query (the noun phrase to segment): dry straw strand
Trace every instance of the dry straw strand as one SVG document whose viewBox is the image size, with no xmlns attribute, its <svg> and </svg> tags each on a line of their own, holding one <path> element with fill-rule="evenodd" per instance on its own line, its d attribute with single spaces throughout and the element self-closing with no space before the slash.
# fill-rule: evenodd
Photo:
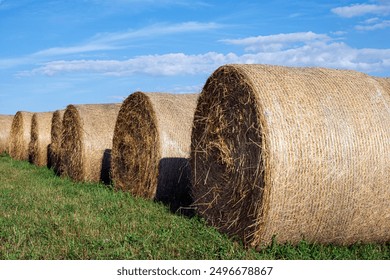
<svg viewBox="0 0 390 280">
<path fill-rule="evenodd" d="M 190 152 L 191 132 L 193 117 L 196 105 L 197 94 L 178 94 L 134 92 L 123 103 L 117 121 L 114 134 L 112 156 L 112 176 L 116 188 L 133 193 L 133 195 L 150 199 L 156 199 L 170 204 L 171 208 L 176 209 L 189 204 L 189 193 L 188 189 L 190 182 L 188 160 Z"/>
<path fill-rule="evenodd" d="M 51 123 L 51 142 L 49 146 L 49 150 L 48 167 L 53 169 L 56 174 L 61 174 L 60 165 L 60 153 L 62 134 L 62 121 L 65 110 L 57 110 L 53 112 Z"/>
<path fill-rule="evenodd" d="M 40 113 L 34 113 L 32 117 L 31 126 L 31 137 L 29 145 L 29 161 L 34 164 L 38 166 L 46 166 L 48 162 L 48 148 L 51 141 L 51 123 L 53 112 L 42 112 Z"/>
<path fill-rule="evenodd" d="M 22 111 L 18 111 L 15 115 L 12 123 L 10 136 L 9 143 L 9 153 L 12 158 L 18 160 L 29 160 L 29 147 L 31 128 L 31 124 L 33 113 L 29 112 Z"/>
<path fill-rule="evenodd" d="M 9 140 L 9 138 L 11 130 L 12 123 L 14 116 L 12 115 L 0 115 L 0 154 L 4 152 L 8 152 Z"/>
<path fill-rule="evenodd" d="M 390 156 L 390 111 L 390 95 L 383 94 L 385 90 L 375 79 L 360 72 L 319 68 L 299 68 L 263 65 L 225 65 L 216 70 L 208 79 L 199 98 L 195 113 L 191 147 L 192 191 L 198 213 L 212 225 L 231 235 L 239 236 L 246 245 L 255 247 L 270 244 L 273 238 L 282 243 L 287 242 L 296 243 L 303 239 L 312 242 L 342 244 L 351 244 L 357 242 L 385 242 L 390 240 Z"/>
<path fill-rule="evenodd" d="M 68 105 L 63 116 L 62 127 L 63 125 L 60 156 L 61 160 L 61 168 L 62 176 L 67 176 L 77 181 L 103 182 L 108 183 L 109 179 L 110 162 L 113 133 L 117 116 L 120 108 L 120 104 L 91 104 L 89 105 Z"/>
</svg>

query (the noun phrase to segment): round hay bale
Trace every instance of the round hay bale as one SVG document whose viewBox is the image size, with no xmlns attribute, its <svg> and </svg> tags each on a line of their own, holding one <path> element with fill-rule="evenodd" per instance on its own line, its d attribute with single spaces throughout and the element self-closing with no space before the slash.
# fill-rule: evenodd
<svg viewBox="0 0 390 280">
<path fill-rule="evenodd" d="M 15 115 L 12 123 L 10 136 L 9 143 L 9 153 L 12 158 L 18 160 L 29 160 L 29 147 L 31 128 L 31 122 L 33 114 L 34 113 L 22 111 L 18 111 Z"/>
<path fill-rule="evenodd" d="M 198 94 L 176 94 L 135 92 L 124 101 L 118 116 L 114 134 L 112 154 L 112 178 L 116 188 L 122 190 L 131 192 L 133 195 L 149 199 L 156 199 L 170 204 L 173 209 L 188 204 L 189 194 L 188 187 L 190 182 L 188 162 L 190 147 L 191 128 Z"/>
<path fill-rule="evenodd" d="M 241 238 L 246 245 L 256 247 L 270 244 L 274 236 L 279 243 L 290 242 L 294 244 L 304 239 L 310 242 L 345 244 L 360 242 L 384 242 L 390 240 L 390 128 L 390 95 L 383 94 L 384 88 L 370 76 L 357 72 L 315 68 L 296 68 L 261 65 L 227 65 L 219 68 L 209 77 L 199 98 L 195 113 L 191 147 L 192 191 L 198 213 L 212 225 L 229 234 Z"/>
<path fill-rule="evenodd" d="M 0 115 L 0 154 L 4 152 L 8 152 L 9 141 L 9 137 L 11 129 L 12 123 L 14 116 L 12 115 Z"/>
<path fill-rule="evenodd" d="M 379 83 L 385 90 L 389 95 L 390 93 L 390 78 L 376 78 L 376 79 Z"/>
<path fill-rule="evenodd" d="M 110 160 L 113 134 L 116 120 L 121 104 L 92 104 L 90 105 L 68 105 L 65 111 L 62 124 L 63 126 L 61 148 L 60 155 L 62 176 L 67 176 L 76 181 L 104 182 L 108 184 L 109 180 Z"/>
<path fill-rule="evenodd" d="M 60 153 L 62 134 L 62 123 L 63 117 L 65 110 L 57 110 L 53 112 L 53 113 L 51 121 L 51 143 L 49 144 L 49 148 L 48 167 L 53 169 L 54 171 L 57 175 L 61 174 L 60 165 Z"/>
<path fill-rule="evenodd" d="M 54 112 L 43 112 L 41 113 L 34 113 L 32 117 L 31 126 L 31 137 L 29 145 L 29 161 L 34 164 L 38 166 L 46 166 L 48 162 L 48 147 L 51 141 L 51 120 Z"/>
</svg>

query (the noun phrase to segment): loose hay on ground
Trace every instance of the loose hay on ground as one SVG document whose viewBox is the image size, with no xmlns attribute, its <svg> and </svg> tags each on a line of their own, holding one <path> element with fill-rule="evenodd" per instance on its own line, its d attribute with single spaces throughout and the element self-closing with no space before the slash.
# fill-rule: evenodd
<svg viewBox="0 0 390 280">
<path fill-rule="evenodd" d="M 77 181 L 104 182 L 108 184 L 109 180 L 110 160 L 113 134 L 116 120 L 121 104 L 91 104 L 89 105 L 68 105 L 64 114 L 62 125 L 63 125 L 60 158 L 62 175 L 67 176 Z"/>
<path fill-rule="evenodd" d="M 29 112 L 22 111 L 18 111 L 15 115 L 12 123 L 10 136 L 9 143 L 9 153 L 12 158 L 18 160 L 29 160 L 29 147 L 31 128 L 31 124 L 33 113 Z"/>
<path fill-rule="evenodd" d="M 32 117 L 31 126 L 31 137 L 29 145 L 29 161 L 34 164 L 38 166 L 46 166 L 48 162 L 48 147 L 51 141 L 51 120 L 54 112 L 42 112 L 40 113 L 34 113 Z"/>
<path fill-rule="evenodd" d="M 190 141 L 193 116 L 196 105 L 197 94 L 177 94 L 136 92 L 130 95 L 123 103 L 117 121 L 114 134 L 112 156 L 112 176 L 116 188 L 126 191 L 130 191 L 133 195 L 150 199 L 156 199 L 170 204 L 173 209 L 189 204 L 189 174 L 188 159 L 190 151 Z"/>
<path fill-rule="evenodd" d="M 296 243 L 303 239 L 312 242 L 342 244 L 349 244 L 357 242 L 385 242 L 390 240 L 390 128 L 390 95 L 383 94 L 385 89 L 371 77 L 359 72 L 335 70 L 320 68 L 295 68 L 261 65 L 229 65 L 218 68 L 208 79 L 199 98 L 195 115 L 192 135 L 191 156 L 193 195 L 199 213 L 212 225 L 229 234 L 239 236 L 248 246 L 261 246 L 269 244 L 274 236 L 278 242 Z"/>
<path fill-rule="evenodd" d="M 9 142 L 9 138 L 11 130 L 12 123 L 14 116 L 12 115 L 0 115 L 0 154 L 4 152 L 8 152 Z"/>
</svg>

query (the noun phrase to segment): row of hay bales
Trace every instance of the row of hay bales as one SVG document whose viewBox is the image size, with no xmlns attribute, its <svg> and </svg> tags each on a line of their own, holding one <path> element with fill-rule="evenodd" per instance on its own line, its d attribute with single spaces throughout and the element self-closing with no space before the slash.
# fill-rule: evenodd
<svg viewBox="0 0 390 280">
<path fill-rule="evenodd" d="M 137 196 L 167 202 L 173 209 L 190 206 L 211 225 L 232 236 L 238 236 L 247 246 L 258 247 L 270 244 L 274 236 L 278 242 L 296 243 L 303 239 L 311 242 L 341 244 L 351 244 L 357 242 L 389 242 L 390 236 L 390 79 L 373 77 L 353 71 L 318 68 L 300 68 L 264 65 L 227 65 L 219 68 L 209 77 L 200 95 L 194 94 L 133 93 L 121 104 L 73 105 L 53 113 L 38 113 L 18 112 L 13 118 L 12 128 L 1 116 L 1 127 L 9 127 L 8 151 L 12 157 L 51 167 L 59 174 L 81 181 L 112 181 L 117 190 L 128 191 Z"/>
</svg>

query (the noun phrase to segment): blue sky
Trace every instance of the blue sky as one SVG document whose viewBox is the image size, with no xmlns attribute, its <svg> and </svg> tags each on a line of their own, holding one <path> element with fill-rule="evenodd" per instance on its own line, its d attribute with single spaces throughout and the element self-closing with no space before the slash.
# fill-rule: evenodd
<svg viewBox="0 0 390 280">
<path fill-rule="evenodd" d="M 130 0 L 72 0 L 66 1 L 46 0 L 0 0 L 0 114 L 14 114 L 20 110 L 36 112 L 61 109 L 71 104 L 120 102 L 136 90 L 182 93 L 199 92 L 210 74 L 221 65 L 231 63 L 257 63 L 296 66 L 318 66 L 356 70 L 378 76 L 390 76 L 390 0 L 374 1 L 284 1 L 278 0 L 264 1 Z"/>
</svg>

